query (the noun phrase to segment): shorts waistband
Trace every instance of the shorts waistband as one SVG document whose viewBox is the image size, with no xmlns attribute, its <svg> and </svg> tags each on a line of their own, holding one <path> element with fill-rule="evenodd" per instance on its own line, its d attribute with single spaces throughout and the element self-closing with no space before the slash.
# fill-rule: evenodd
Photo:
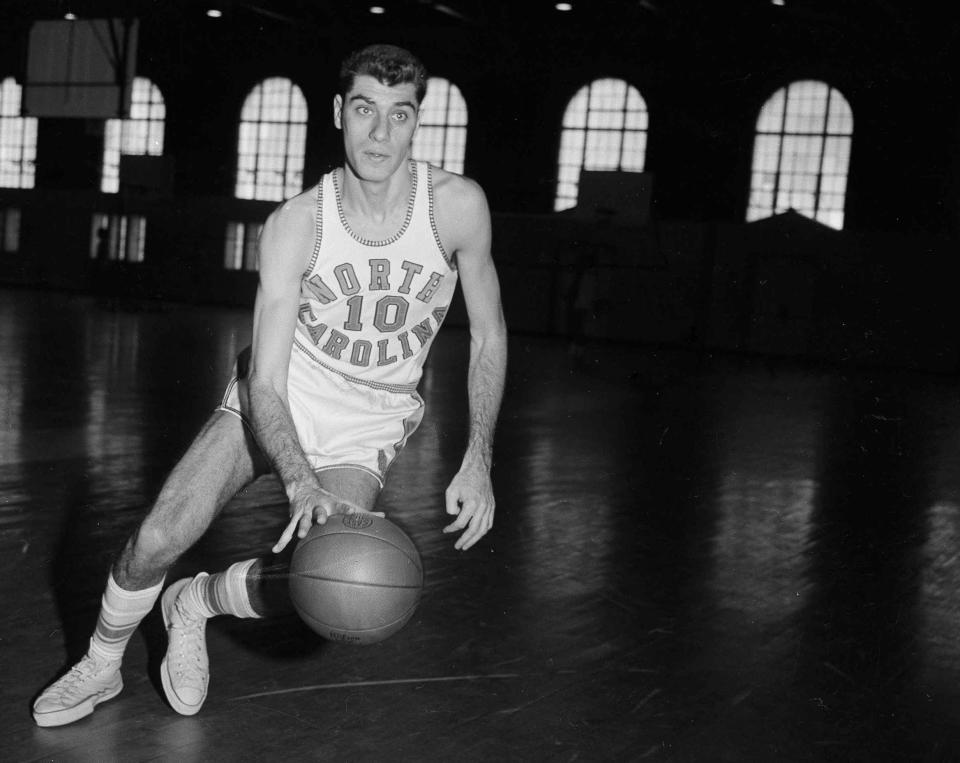
<svg viewBox="0 0 960 763">
<path fill-rule="evenodd" d="M 294 348 L 302 353 L 311 362 L 330 372 L 334 373 L 351 383 L 374 389 L 399 394 L 412 394 L 416 392 L 418 386 L 417 382 L 406 384 L 392 384 L 359 378 L 346 373 L 320 360 L 301 342 L 299 338 L 294 337 Z"/>
</svg>

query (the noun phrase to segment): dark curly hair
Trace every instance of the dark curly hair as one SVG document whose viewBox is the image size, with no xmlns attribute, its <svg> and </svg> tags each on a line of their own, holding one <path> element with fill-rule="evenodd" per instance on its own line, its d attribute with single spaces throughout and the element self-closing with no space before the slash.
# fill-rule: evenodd
<svg viewBox="0 0 960 763">
<path fill-rule="evenodd" d="M 341 64 L 339 79 L 340 95 L 345 97 L 353 85 L 355 77 L 359 75 L 367 75 L 375 78 L 384 85 L 392 86 L 411 82 L 415 86 L 417 102 L 422 103 L 427 87 L 427 72 L 424 66 L 415 56 L 405 49 L 394 45 L 384 44 L 374 44 L 352 52 Z"/>
</svg>

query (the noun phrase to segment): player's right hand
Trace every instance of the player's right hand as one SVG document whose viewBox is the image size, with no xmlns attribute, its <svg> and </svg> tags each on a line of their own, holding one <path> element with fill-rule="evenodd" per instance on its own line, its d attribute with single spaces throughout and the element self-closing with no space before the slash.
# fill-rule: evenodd
<svg viewBox="0 0 960 763">
<path fill-rule="evenodd" d="M 341 498 L 317 485 L 297 492 L 290 501 L 290 520 L 277 542 L 272 549 L 272 553 L 278 553 L 286 547 L 295 533 L 300 540 L 305 537 L 313 524 L 324 524 L 328 518 L 336 514 L 347 514 L 361 512 L 373 514 L 380 517 L 386 516 L 383 512 L 370 512 L 346 500 Z"/>
</svg>

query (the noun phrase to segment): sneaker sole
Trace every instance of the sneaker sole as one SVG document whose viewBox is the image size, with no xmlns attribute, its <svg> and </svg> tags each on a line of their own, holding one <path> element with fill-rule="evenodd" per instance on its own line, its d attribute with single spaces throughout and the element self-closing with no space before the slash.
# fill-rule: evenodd
<svg viewBox="0 0 960 763">
<path fill-rule="evenodd" d="M 44 713 L 38 713 L 35 709 L 32 714 L 36 724 L 41 727 L 55 727 L 70 724 L 92 714 L 97 705 L 114 698 L 121 693 L 123 686 L 122 678 L 116 688 L 110 689 L 106 693 L 89 698 L 73 707 L 61 710 Z"/>
<path fill-rule="evenodd" d="M 206 691 L 197 704 L 193 705 L 185 703 L 178 697 L 172 686 L 172 682 L 169 674 L 167 657 L 165 653 L 160 668 L 162 685 L 167 701 L 175 711 L 182 715 L 190 716 L 199 712 L 206 698 Z M 192 578 L 186 578 L 173 584 L 166 590 L 161 598 L 161 612 L 165 628 L 169 631 L 170 619 L 168 612 L 172 609 L 175 601 L 180 592 L 191 582 Z"/>
</svg>

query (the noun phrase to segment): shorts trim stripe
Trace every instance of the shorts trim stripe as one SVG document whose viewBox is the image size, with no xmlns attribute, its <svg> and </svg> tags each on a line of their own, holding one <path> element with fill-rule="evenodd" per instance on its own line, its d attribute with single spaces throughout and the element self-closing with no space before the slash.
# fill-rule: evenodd
<svg viewBox="0 0 960 763">
<path fill-rule="evenodd" d="M 312 468 L 315 473 L 339 469 L 353 469 L 361 471 L 370 475 L 376 479 L 382 489 L 384 486 L 384 478 L 374 470 L 362 465 L 347 463 L 335 463 Z"/>
<path fill-rule="evenodd" d="M 409 416 L 403 419 L 402 423 L 403 429 L 403 433 L 401 439 L 394 444 L 394 456 L 390 463 L 398 456 L 405 446 L 409 438 L 412 434 L 418 428 L 423 416 L 425 404 L 422 398 L 419 394 L 415 393 L 413 395 L 419 405 L 418 409 Z"/>
</svg>

